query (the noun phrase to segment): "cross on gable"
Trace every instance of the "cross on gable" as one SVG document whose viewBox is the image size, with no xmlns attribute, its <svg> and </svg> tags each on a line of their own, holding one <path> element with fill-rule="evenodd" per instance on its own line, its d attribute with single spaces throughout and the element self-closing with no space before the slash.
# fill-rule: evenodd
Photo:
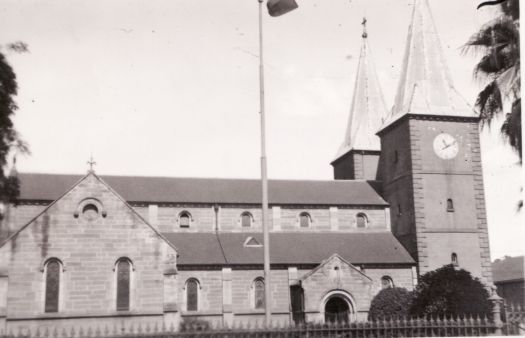
<svg viewBox="0 0 525 338">
<path fill-rule="evenodd" d="M 89 161 L 87 161 L 88 166 L 89 164 L 89 168 L 88 172 L 94 172 L 94 169 L 93 168 L 96 163 L 94 160 L 92 155 L 91 154 Z"/>
</svg>

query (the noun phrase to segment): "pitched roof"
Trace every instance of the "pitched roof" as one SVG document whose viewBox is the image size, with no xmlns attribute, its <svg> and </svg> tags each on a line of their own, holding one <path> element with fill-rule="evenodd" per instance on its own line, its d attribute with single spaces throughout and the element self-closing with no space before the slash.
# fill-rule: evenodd
<svg viewBox="0 0 525 338">
<path fill-rule="evenodd" d="M 327 233 L 276 232 L 270 234 L 270 240 L 271 264 L 283 264 L 287 265 L 298 264 L 308 264 L 317 265 L 334 254 L 338 254 L 344 259 L 353 264 L 415 264 L 414 260 L 390 232 L 364 233 Z M 243 245 L 247 237 L 254 237 L 263 244 L 262 233 L 222 233 L 218 234 L 212 233 L 164 233 L 164 236 L 176 246 L 180 255 L 177 262 L 178 265 L 244 265 L 263 264 L 263 247 L 247 247 Z"/>
<path fill-rule="evenodd" d="M 77 179 L 65 189 L 48 205 L 29 221 L 23 225 L 2 242 L 0 242 L 0 248 L 12 239 L 17 237 L 19 233 L 23 231 L 32 224 L 36 220 L 43 215 L 47 213 L 49 209 L 53 207 L 57 203 L 65 196 L 76 188 L 86 180 L 93 179 L 100 184 L 124 204 L 129 211 L 146 226 L 150 229 L 160 238 L 164 241 L 176 251 L 177 249 L 172 242 L 167 240 L 162 234 L 145 219 L 115 191 L 103 180 L 92 171 L 89 171 L 85 176 L 75 176 Z"/>
<path fill-rule="evenodd" d="M 347 128 L 344 140 L 339 149 L 336 155 L 336 159 L 353 149 L 358 150 L 369 150 L 380 151 L 380 142 L 379 137 L 375 135 L 381 126 L 383 118 L 386 118 L 388 112 L 379 82 L 368 42 L 368 34 L 364 31 L 357 73 Z M 365 18 L 363 25 L 367 22 Z"/>
<path fill-rule="evenodd" d="M 429 5 L 427 0 L 415 0 L 413 8 L 412 20 L 409 30 L 401 75 L 394 106 L 390 115 L 383 125 L 382 129 L 389 125 L 406 114 L 416 114 L 465 117 L 477 117 L 475 111 L 457 91 L 454 86 L 444 55 Z"/>
<path fill-rule="evenodd" d="M 314 274 L 332 261 L 338 259 L 343 263 L 347 265 L 352 269 L 356 271 L 361 277 L 369 282 L 371 281 L 371 278 L 369 277 L 360 270 L 357 268 L 352 264 L 339 255 L 340 254 L 335 253 L 327 259 L 326 259 L 319 265 L 301 277 L 300 279 L 304 281 L 314 275 Z"/>
<path fill-rule="evenodd" d="M 261 180 L 249 179 L 188 178 L 162 177 L 120 176 L 100 176 L 106 183 L 128 202 L 207 203 L 261 204 Z M 334 205 L 377 205 L 381 206 L 387 204 L 367 181 L 349 181 L 345 180 L 327 181 L 281 180 L 269 180 L 269 202 L 273 204 L 311 204 Z M 22 173 L 18 175 L 20 182 L 20 200 L 40 200 L 51 201 L 58 198 L 83 176 L 77 175 Z"/>
<path fill-rule="evenodd" d="M 492 264 L 493 279 L 495 283 L 500 282 L 521 280 L 525 280 L 525 256 L 521 256 L 513 257 L 506 256 L 502 259 L 496 259 Z"/>
</svg>

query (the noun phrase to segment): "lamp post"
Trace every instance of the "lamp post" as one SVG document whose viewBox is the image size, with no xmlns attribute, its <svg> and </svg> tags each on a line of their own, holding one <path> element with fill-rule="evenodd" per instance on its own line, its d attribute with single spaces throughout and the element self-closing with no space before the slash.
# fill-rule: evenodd
<svg viewBox="0 0 525 338">
<path fill-rule="evenodd" d="M 265 297 L 264 301 L 265 307 L 265 323 L 268 327 L 271 323 L 271 287 L 270 264 L 270 246 L 268 220 L 268 192 L 267 169 L 265 121 L 264 69 L 263 48 L 263 12 L 262 5 L 265 0 L 258 0 L 259 13 L 258 14 L 259 18 L 258 22 L 259 26 L 259 79 L 260 117 L 261 139 L 261 172 L 262 194 L 262 216 L 263 240 L 264 262 L 264 277 Z M 270 16 L 280 16 L 298 7 L 294 0 L 268 0 L 267 6 Z"/>
<path fill-rule="evenodd" d="M 261 172 L 262 194 L 262 217 L 263 239 L 264 261 L 264 277 L 265 297 L 264 301 L 265 307 L 265 322 L 266 326 L 269 326 L 271 322 L 271 303 L 270 270 L 269 233 L 267 216 L 268 210 L 268 192 L 267 169 L 265 123 L 265 103 L 264 88 L 263 43 L 262 8 L 262 4 L 264 0 L 258 0 L 259 4 L 259 63 L 260 115 L 261 141 Z"/>
</svg>

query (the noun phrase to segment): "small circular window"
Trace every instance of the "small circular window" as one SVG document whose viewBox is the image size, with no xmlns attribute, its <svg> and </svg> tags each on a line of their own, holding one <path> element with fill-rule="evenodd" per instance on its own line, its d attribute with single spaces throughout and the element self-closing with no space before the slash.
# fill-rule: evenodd
<svg viewBox="0 0 525 338">
<path fill-rule="evenodd" d="M 99 211 L 96 205 L 92 204 L 87 204 L 83 207 L 82 211 L 82 215 L 85 219 L 89 220 L 93 220 L 97 218 L 99 214 Z"/>
</svg>

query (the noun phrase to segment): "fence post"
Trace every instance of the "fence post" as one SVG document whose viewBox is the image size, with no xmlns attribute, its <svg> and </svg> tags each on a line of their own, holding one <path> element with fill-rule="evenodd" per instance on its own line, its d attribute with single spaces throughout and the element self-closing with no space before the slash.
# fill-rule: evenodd
<svg viewBox="0 0 525 338">
<path fill-rule="evenodd" d="M 502 330 L 503 324 L 501 320 L 501 304 L 503 300 L 502 298 L 497 295 L 496 291 L 496 287 L 497 286 L 493 285 L 491 286 L 492 294 L 489 298 L 489 300 L 493 305 L 492 314 L 493 312 L 493 319 L 495 327 L 495 330 L 494 335 L 499 336 L 503 335 L 502 334 Z"/>
</svg>

